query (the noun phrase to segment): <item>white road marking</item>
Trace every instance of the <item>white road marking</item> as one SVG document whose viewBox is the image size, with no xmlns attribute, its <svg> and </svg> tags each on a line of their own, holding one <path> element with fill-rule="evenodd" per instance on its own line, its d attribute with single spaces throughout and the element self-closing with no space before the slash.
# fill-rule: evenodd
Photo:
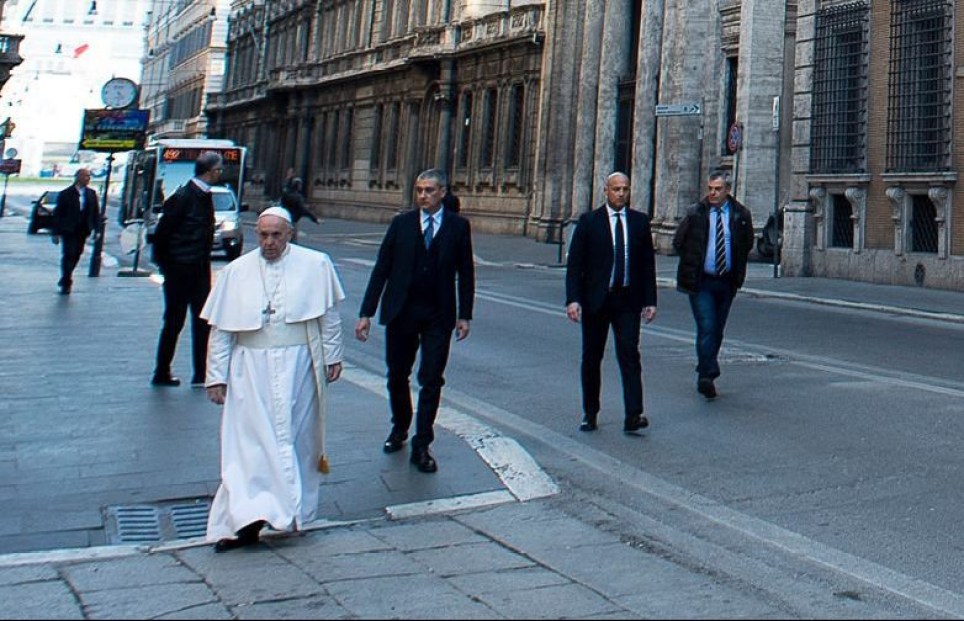
<svg viewBox="0 0 964 621">
<path fill-rule="evenodd" d="M 466 414 L 450 407 L 442 407 L 436 421 L 439 425 L 464 439 L 490 467 L 508 489 L 511 499 L 525 501 L 555 495 L 560 489 L 521 445 L 513 439 L 505 437 L 497 431 Z M 356 366 L 346 368 L 343 379 L 382 397 L 385 393 L 384 378 Z M 423 508 L 439 506 L 439 501 L 429 501 L 429 503 L 415 503 Z"/>
</svg>

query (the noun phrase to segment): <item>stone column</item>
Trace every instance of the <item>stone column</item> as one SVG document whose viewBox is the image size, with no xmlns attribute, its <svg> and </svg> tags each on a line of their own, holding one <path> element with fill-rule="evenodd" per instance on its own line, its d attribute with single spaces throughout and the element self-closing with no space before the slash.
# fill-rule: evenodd
<svg viewBox="0 0 964 621">
<path fill-rule="evenodd" d="M 720 18 L 716 0 L 666 0 L 664 16 L 659 91 L 660 104 L 671 104 L 702 102 L 703 118 L 715 119 L 722 61 L 718 32 Z M 697 116 L 659 118 L 657 129 L 655 175 L 654 221 L 667 222 L 666 230 L 657 231 L 657 244 L 661 249 L 668 247 L 668 237 L 689 206 L 702 196 L 705 183 L 704 170 L 715 163 L 703 160 L 699 135 L 703 119 Z"/>
<path fill-rule="evenodd" d="M 784 47 L 786 23 L 786 2 L 782 0 L 742 0 L 740 17 L 739 70 L 737 96 L 737 120 L 744 124 L 744 144 L 736 183 L 738 199 L 752 211 L 754 221 L 764 222 L 772 209 L 778 189 L 778 180 L 774 178 L 774 162 L 777 155 L 779 133 L 772 131 L 773 97 L 783 95 Z"/>
<path fill-rule="evenodd" d="M 591 209 L 599 195 L 593 195 L 595 155 L 595 137 L 597 122 L 597 101 L 600 78 L 600 58 L 602 46 L 605 5 L 604 0 L 587 0 L 583 19 L 584 25 L 583 46 L 578 81 L 578 100 L 575 121 L 576 128 L 575 137 L 571 213 L 565 215 L 575 217 L 581 212 Z"/>
<path fill-rule="evenodd" d="M 601 56 L 598 74 L 599 78 L 593 185 L 591 200 L 595 203 L 599 201 L 604 185 L 605 177 L 613 171 L 615 156 L 615 149 L 618 109 L 618 83 L 629 75 L 629 60 L 631 56 L 631 29 L 628 24 L 632 16 L 631 0 L 608 0 L 605 4 L 605 13 Z"/>
<path fill-rule="evenodd" d="M 526 223 L 526 234 L 543 241 L 556 242 L 563 238 L 561 226 L 575 209 L 572 204 L 573 178 L 573 155 L 576 141 L 573 119 L 577 118 L 578 60 L 583 36 L 584 0 L 573 0 L 566 2 L 548 2 L 545 20 L 546 37 L 539 83 L 538 116 L 534 177 L 534 193 Z"/>
<path fill-rule="evenodd" d="M 638 209 L 648 213 L 652 206 L 653 157 L 656 131 L 655 107 L 658 100 L 659 88 L 658 77 L 663 36 L 664 0 L 652 0 L 643 3 L 643 13 L 641 17 L 634 106 L 633 167 L 631 172 L 632 186 L 632 203 Z"/>
<path fill-rule="evenodd" d="M 441 62 L 441 67 L 439 83 L 439 94 L 440 111 L 435 166 L 450 176 L 452 172 L 450 165 L 452 156 L 451 152 L 452 138 L 452 126 L 454 86 L 454 61 L 450 59 Z"/>
</svg>

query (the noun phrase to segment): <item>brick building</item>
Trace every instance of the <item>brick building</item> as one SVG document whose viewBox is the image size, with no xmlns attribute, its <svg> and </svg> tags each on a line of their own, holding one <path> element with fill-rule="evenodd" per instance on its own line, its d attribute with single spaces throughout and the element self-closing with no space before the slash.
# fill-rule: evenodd
<svg viewBox="0 0 964 621">
<path fill-rule="evenodd" d="M 800 0 L 796 59 L 792 201 L 786 212 L 783 263 L 786 274 L 824 276 L 893 284 L 910 284 L 964 290 L 964 218 L 954 216 L 955 204 L 964 204 L 957 184 L 957 167 L 964 152 L 961 74 L 957 61 L 964 50 L 964 36 L 954 23 L 964 6 L 960 0 L 830 1 Z"/>
</svg>

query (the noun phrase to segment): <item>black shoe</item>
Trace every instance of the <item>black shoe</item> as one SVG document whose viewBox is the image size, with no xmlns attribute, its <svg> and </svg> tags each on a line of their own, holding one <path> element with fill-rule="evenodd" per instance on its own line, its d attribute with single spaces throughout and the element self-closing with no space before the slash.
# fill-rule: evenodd
<svg viewBox="0 0 964 621">
<path fill-rule="evenodd" d="M 717 395 L 713 379 L 708 377 L 703 377 L 698 379 L 697 387 L 697 391 L 702 395 L 708 399 L 714 399 Z"/>
<path fill-rule="evenodd" d="M 179 386 L 181 382 L 179 378 L 173 376 L 167 375 L 154 375 L 150 383 L 155 386 L 159 386 L 174 387 Z"/>
<path fill-rule="evenodd" d="M 583 419 L 580 425 L 579 430 L 584 432 L 588 432 L 597 430 L 597 415 L 592 415 L 586 414 Z"/>
<path fill-rule="evenodd" d="M 218 541 L 214 544 L 214 553 L 222 553 L 245 546 L 239 539 L 225 538 Z"/>
<path fill-rule="evenodd" d="M 437 464 L 435 460 L 429 453 L 428 449 L 423 449 L 421 450 L 413 450 L 411 455 L 410 462 L 416 466 L 420 472 L 427 473 L 433 473 L 437 471 Z"/>
<path fill-rule="evenodd" d="M 238 530 L 236 538 L 224 538 L 215 543 L 214 550 L 217 553 L 222 553 L 238 548 L 256 545 L 260 542 L 260 531 L 267 523 L 263 520 L 258 520 Z"/>
<path fill-rule="evenodd" d="M 67 285 L 62 285 L 59 290 L 59 294 L 64 295 L 69 295 L 71 292 L 71 286 Z"/>
<path fill-rule="evenodd" d="M 383 444 L 383 452 L 388 453 L 393 453 L 402 449 L 406 438 L 404 435 L 399 435 L 393 432 L 392 432 Z"/>
<path fill-rule="evenodd" d="M 649 421 L 645 416 L 641 415 L 636 416 L 625 419 L 624 426 L 624 433 L 633 433 L 646 428 L 649 426 Z"/>
<path fill-rule="evenodd" d="M 193 378 L 191 382 L 191 387 L 194 388 L 204 388 L 205 386 L 205 382 L 204 378 Z"/>
</svg>

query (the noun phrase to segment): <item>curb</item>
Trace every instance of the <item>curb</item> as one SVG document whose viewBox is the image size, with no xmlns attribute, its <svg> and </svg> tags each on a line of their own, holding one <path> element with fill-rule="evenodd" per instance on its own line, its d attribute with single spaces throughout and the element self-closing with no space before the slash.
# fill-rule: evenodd
<svg viewBox="0 0 964 621">
<path fill-rule="evenodd" d="M 960 324 L 964 324 L 964 315 L 921 310 L 917 309 L 851 301 L 833 298 L 825 298 L 792 293 L 778 292 L 748 287 L 742 287 L 739 292 L 758 298 L 767 298 L 809 303 L 835 307 L 911 317 Z M 671 278 L 657 278 L 657 286 L 676 289 L 676 280 Z"/>
</svg>

